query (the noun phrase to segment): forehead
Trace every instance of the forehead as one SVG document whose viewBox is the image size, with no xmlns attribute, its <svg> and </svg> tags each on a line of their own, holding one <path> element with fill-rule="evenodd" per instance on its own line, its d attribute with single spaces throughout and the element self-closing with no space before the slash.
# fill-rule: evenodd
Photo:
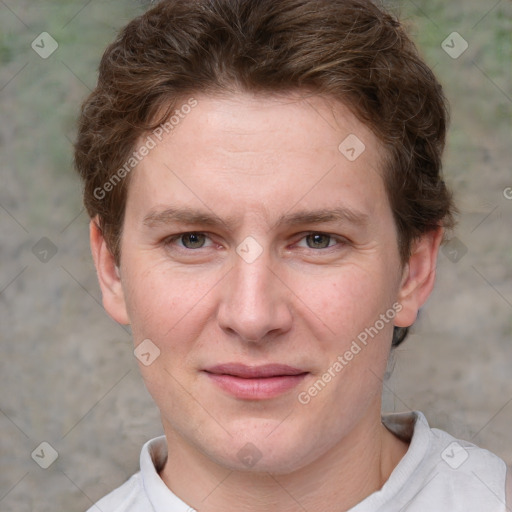
<svg viewBox="0 0 512 512">
<path fill-rule="evenodd" d="M 196 106 L 184 114 L 186 105 L 189 101 L 185 99 L 178 103 L 174 111 L 177 115 L 183 110 L 180 116 L 174 115 L 172 119 L 177 124 L 165 138 L 164 143 L 178 145 L 185 149 L 192 147 L 196 151 L 204 146 L 213 146 L 222 142 L 217 151 L 227 154 L 231 151 L 237 154 L 245 151 L 249 154 L 256 150 L 260 153 L 277 154 L 292 152 L 300 156 L 304 155 L 311 156 L 313 150 L 328 149 L 339 155 L 339 144 L 348 135 L 355 136 L 368 147 L 370 154 L 379 147 L 378 141 L 370 129 L 355 117 L 348 106 L 332 99 L 306 93 L 262 94 L 237 93 L 219 96 L 196 96 Z"/>
<path fill-rule="evenodd" d="M 158 206 L 180 202 L 188 207 L 200 206 L 219 214 L 226 210 L 226 214 L 238 216 L 249 211 L 265 216 L 269 225 L 295 205 L 303 207 L 344 207 L 370 215 L 382 202 L 387 203 L 381 172 L 384 152 L 378 140 L 368 127 L 359 121 L 344 104 L 317 96 L 282 95 L 278 96 L 259 96 L 239 93 L 224 97 L 194 96 L 196 104 L 193 109 L 177 106 L 171 129 L 149 133 L 155 145 L 137 166 L 132 175 L 128 195 L 127 212 L 136 208 L 137 215 L 145 217 Z M 138 145 L 147 140 L 147 134 Z"/>
</svg>

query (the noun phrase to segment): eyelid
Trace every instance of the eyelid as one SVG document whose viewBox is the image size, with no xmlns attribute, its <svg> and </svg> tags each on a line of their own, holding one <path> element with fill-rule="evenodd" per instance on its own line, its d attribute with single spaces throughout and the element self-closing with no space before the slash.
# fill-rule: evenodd
<svg viewBox="0 0 512 512">
<path fill-rule="evenodd" d="M 300 238 L 293 244 L 295 245 L 306 238 L 307 236 L 314 235 L 319 235 L 326 236 L 334 240 L 339 243 L 333 245 L 329 245 L 328 247 L 321 249 L 314 249 L 307 247 L 305 248 L 319 251 L 333 248 L 337 245 L 345 245 L 351 242 L 348 239 L 342 236 L 333 234 L 327 232 L 319 231 L 307 231 L 309 232 L 300 233 Z"/>
<path fill-rule="evenodd" d="M 213 241 L 209 233 L 202 231 L 185 231 L 180 233 L 169 236 L 164 239 L 162 243 L 166 246 L 170 246 L 174 242 L 181 239 L 183 236 L 192 234 L 201 235 L 205 235 L 206 239 L 210 241 L 210 245 L 208 245 L 195 249 L 191 249 L 178 244 L 178 248 L 187 251 L 196 251 L 200 249 L 210 248 L 213 244 Z"/>
<path fill-rule="evenodd" d="M 339 245 L 346 245 L 351 242 L 345 237 L 321 231 L 308 231 L 297 234 L 297 240 L 292 244 L 296 246 L 296 245 L 310 235 L 319 235 L 326 236 L 337 242 L 336 244 L 327 246 L 328 247 L 315 249 L 308 247 L 302 247 L 300 248 L 318 251 L 324 251 L 328 249 L 331 249 Z M 178 245 L 179 249 L 189 252 L 197 251 L 201 249 L 211 248 L 214 244 L 211 234 L 205 231 L 185 231 L 167 237 L 163 240 L 163 244 L 167 246 L 171 245 L 174 241 L 180 240 L 183 236 L 193 234 L 204 235 L 210 242 L 210 244 L 205 246 L 194 249 L 187 248 L 182 245 Z"/>
</svg>

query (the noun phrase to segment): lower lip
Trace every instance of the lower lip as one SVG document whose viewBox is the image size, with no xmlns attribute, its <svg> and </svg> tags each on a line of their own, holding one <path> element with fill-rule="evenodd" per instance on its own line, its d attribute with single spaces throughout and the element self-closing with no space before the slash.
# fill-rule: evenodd
<svg viewBox="0 0 512 512">
<path fill-rule="evenodd" d="M 296 387 L 303 380 L 307 373 L 296 375 L 292 375 L 261 378 L 242 378 L 230 375 L 220 374 L 215 374 L 206 372 L 209 378 L 222 389 L 237 398 L 253 400 L 260 400 L 272 398 L 280 395 Z"/>
</svg>

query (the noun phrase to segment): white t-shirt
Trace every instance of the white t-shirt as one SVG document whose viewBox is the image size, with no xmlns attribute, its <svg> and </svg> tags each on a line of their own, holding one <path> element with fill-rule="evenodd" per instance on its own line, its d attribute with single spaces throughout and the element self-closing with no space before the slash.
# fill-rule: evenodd
<svg viewBox="0 0 512 512">
<path fill-rule="evenodd" d="M 396 467 L 383 487 L 352 508 L 349 512 L 506 512 L 505 497 L 506 464 L 497 456 L 466 441 L 457 440 L 444 431 L 430 428 L 422 412 L 384 415 L 382 420 L 389 430 L 410 443 L 408 451 Z M 141 470 L 121 486 L 95 504 L 88 512 L 193 512 L 194 510 L 175 495 L 165 484 L 158 473 L 165 463 L 167 456 L 166 438 L 162 436 L 151 440 L 143 446 L 140 458 Z"/>
</svg>

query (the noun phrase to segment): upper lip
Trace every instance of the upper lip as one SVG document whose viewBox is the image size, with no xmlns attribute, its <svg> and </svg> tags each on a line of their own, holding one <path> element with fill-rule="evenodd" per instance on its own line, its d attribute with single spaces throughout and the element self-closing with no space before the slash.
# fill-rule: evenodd
<svg viewBox="0 0 512 512">
<path fill-rule="evenodd" d="M 242 378 L 262 378 L 280 376 L 292 376 L 307 373 L 305 370 L 299 369 L 288 365 L 280 364 L 268 364 L 257 366 L 249 366 L 238 363 L 225 363 L 206 368 L 205 372 L 221 375 L 229 375 Z"/>
</svg>

